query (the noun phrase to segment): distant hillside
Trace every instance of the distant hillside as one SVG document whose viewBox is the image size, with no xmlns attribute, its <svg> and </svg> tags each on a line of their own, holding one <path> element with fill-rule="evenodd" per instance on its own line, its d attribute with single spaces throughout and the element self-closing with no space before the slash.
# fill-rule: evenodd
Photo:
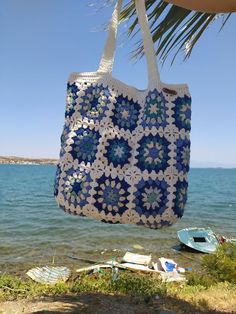
<svg viewBox="0 0 236 314">
<path fill-rule="evenodd" d="M 49 164 L 56 165 L 58 161 L 57 159 L 41 158 L 30 158 L 11 156 L 0 156 L 0 164 Z M 236 168 L 236 164 L 228 164 L 213 162 L 207 162 L 191 161 L 191 168 Z"/>
<path fill-rule="evenodd" d="M 33 158 L 28 158 L 20 157 L 10 156 L 4 157 L 6 156 L 0 156 L 0 164 L 53 164 L 53 165 L 57 164 L 57 160 L 55 159 L 51 159 Z"/>
<path fill-rule="evenodd" d="M 191 160 L 190 164 L 191 168 L 236 168 L 236 164 L 234 162 L 234 164 L 218 162 L 199 161 L 197 161 Z"/>
</svg>

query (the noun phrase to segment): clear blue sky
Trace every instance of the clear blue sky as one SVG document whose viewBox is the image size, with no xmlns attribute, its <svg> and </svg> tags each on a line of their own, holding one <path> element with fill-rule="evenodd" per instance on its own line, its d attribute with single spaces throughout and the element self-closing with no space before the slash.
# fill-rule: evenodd
<svg viewBox="0 0 236 314">
<path fill-rule="evenodd" d="M 112 8 L 107 8 L 96 11 L 98 4 L 94 8 L 88 5 L 94 0 L 0 0 L 0 36 L 1 40 L 0 61 L 0 83 L 1 95 L 0 106 L 1 110 L 0 119 L 0 155 L 8 155 L 36 157 L 58 157 L 60 144 L 59 139 L 63 125 L 66 93 L 66 83 L 70 72 L 95 71 L 98 65 L 106 36 L 101 30 L 101 26 L 108 21 Z M 167 63 L 161 69 L 161 79 L 167 83 L 188 83 L 193 98 L 192 107 L 192 160 L 201 161 L 217 162 L 221 164 L 236 164 L 236 39 L 235 35 L 236 25 L 236 14 L 234 14 L 222 32 L 218 33 L 220 26 L 220 21 L 210 28 L 197 46 L 189 60 L 183 63 L 180 57 L 172 67 Z M 129 60 L 129 54 L 134 46 L 134 42 L 127 41 L 124 35 L 125 25 L 121 28 L 114 72 L 115 77 L 139 88 L 145 88 L 147 83 L 145 63 L 144 59 L 135 63 Z"/>
</svg>

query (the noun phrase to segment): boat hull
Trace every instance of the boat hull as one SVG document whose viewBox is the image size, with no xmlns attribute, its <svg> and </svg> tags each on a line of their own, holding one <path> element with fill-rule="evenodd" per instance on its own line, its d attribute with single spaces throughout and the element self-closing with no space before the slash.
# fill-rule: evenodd
<svg viewBox="0 0 236 314">
<path fill-rule="evenodd" d="M 210 228 L 187 228 L 181 230 L 177 232 L 178 237 L 181 243 L 185 245 L 187 247 L 200 252 L 205 253 L 214 253 L 218 247 L 219 243 L 217 238 L 213 232 Z"/>
</svg>

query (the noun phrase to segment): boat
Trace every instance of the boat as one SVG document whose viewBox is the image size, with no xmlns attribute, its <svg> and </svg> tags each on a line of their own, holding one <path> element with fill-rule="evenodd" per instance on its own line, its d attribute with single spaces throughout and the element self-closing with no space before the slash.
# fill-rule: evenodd
<svg viewBox="0 0 236 314">
<path fill-rule="evenodd" d="M 26 274 L 33 280 L 40 283 L 45 284 L 53 285 L 59 282 L 66 282 L 70 276 L 71 274 L 71 270 L 66 267 L 50 267 L 46 266 L 44 267 L 38 267 L 30 269 Z"/>
<path fill-rule="evenodd" d="M 180 241 L 183 244 L 187 247 L 200 252 L 205 253 L 214 253 L 220 244 L 217 237 L 213 231 L 209 228 L 200 228 L 194 227 L 192 228 L 186 228 L 178 231 L 177 234 Z"/>
</svg>

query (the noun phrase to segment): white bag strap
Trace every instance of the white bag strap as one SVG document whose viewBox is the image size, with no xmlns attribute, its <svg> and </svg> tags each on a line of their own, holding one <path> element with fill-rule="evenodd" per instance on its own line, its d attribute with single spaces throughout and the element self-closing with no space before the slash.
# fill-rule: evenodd
<svg viewBox="0 0 236 314">
<path fill-rule="evenodd" d="M 109 26 L 108 31 L 108 36 L 104 50 L 100 63 L 99 67 L 98 72 L 110 73 L 111 75 L 113 67 L 114 59 L 116 44 L 117 31 L 119 22 L 119 17 L 121 9 L 122 4 L 122 0 L 118 0 L 115 7 Z"/>
<path fill-rule="evenodd" d="M 142 34 L 144 50 L 145 55 L 147 60 L 149 89 L 157 88 L 160 83 L 160 78 L 157 66 L 156 59 L 155 51 L 149 26 L 146 11 L 145 0 L 135 0 L 135 5 Z M 121 9 L 122 4 L 122 0 L 118 0 L 113 13 L 109 26 L 108 33 L 108 37 L 102 57 L 99 66 L 98 72 L 106 74 L 112 74 L 116 44 L 117 30 L 119 22 L 119 17 Z"/>
</svg>

